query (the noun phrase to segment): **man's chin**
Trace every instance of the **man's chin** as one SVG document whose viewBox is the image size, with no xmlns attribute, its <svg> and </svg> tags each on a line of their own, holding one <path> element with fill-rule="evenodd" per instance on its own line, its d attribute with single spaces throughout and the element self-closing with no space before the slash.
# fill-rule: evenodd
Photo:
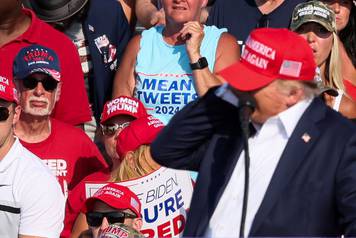
<svg viewBox="0 0 356 238">
<path fill-rule="evenodd" d="M 31 109 L 24 110 L 24 112 L 30 115 L 35 116 L 49 116 L 51 113 L 52 112 L 48 109 L 47 108 L 43 109 L 35 109 L 31 108 Z"/>
</svg>

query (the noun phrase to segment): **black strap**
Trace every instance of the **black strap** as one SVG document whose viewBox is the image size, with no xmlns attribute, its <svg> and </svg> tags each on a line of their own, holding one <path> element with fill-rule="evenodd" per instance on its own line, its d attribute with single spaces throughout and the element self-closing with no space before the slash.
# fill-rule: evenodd
<svg viewBox="0 0 356 238">
<path fill-rule="evenodd" d="M 20 208 L 13 207 L 4 205 L 0 205 L 0 211 L 3 211 L 16 214 L 20 214 Z"/>
</svg>

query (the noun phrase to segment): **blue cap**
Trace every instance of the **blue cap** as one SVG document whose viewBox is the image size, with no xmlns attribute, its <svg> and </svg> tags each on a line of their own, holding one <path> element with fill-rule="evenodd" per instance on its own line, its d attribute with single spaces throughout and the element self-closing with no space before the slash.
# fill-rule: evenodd
<svg viewBox="0 0 356 238">
<path fill-rule="evenodd" d="M 43 46 L 39 45 L 30 45 L 30 46 L 22 48 L 16 57 L 14 62 L 13 69 L 13 75 L 15 79 L 23 79 L 34 73 L 43 73 L 48 75 L 55 79 L 55 80 L 60 81 L 61 76 L 60 71 L 60 65 L 58 57 L 56 53 L 52 50 Z"/>
</svg>

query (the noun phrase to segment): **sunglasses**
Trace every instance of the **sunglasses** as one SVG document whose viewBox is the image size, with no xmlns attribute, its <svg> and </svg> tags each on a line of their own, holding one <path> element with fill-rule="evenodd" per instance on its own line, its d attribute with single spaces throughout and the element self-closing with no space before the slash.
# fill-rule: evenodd
<svg viewBox="0 0 356 238">
<path fill-rule="evenodd" d="M 8 118 L 10 114 L 10 112 L 8 108 L 3 106 L 0 106 L 0 121 L 6 121 Z"/>
<path fill-rule="evenodd" d="M 114 135 L 119 129 L 123 129 L 129 125 L 131 123 L 129 122 L 124 122 L 126 123 L 119 124 L 115 123 L 107 125 L 101 125 L 102 133 L 103 135 L 110 136 Z"/>
<path fill-rule="evenodd" d="M 40 80 L 34 77 L 28 77 L 23 80 L 23 85 L 26 89 L 30 89 L 31 90 L 36 88 L 39 82 L 41 82 L 43 86 L 44 89 L 49 92 L 54 90 L 57 88 L 58 82 L 59 81 L 57 81 L 51 77 L 48 76 L 47 78 L 43 79 Z"/>
<path fill-rule="evenodd" d="M 109 224 L 120 223 L 124 223 L 125 218 L 130 218 L 132 219 L 137 217 L 134 215 L 122 212 L 87 212 L 86 215 L 86 219 L 89 226 L 93 227 L 97 227 L 101 226 L 103 218 L 106 217 L 107 221 L 108 219 Z"/>
</svg>

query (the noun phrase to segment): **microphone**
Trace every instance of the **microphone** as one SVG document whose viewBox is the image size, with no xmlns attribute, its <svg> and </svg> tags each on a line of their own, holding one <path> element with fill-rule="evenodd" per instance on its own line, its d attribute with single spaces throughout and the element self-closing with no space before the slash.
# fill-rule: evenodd
<svg viewBox="0 0 356 238">
<path fill-rule="evenodd" d="M 239 106 L 240 104 L 239 111 L 239 116 L 242 130 L 246 139 L 248 139 L 248 138 L 250 134 L 249 127 L 250 117 L 251 115 L 254 111 L 256 106 L 256 102 L 254 98 L 250 95 L 246 93 L 243 93 L 239 94 Z"/>
<path fill-rule="evenodd" d="M 248 202 L 249 184 L 249 171 L 250 163 L 249 150 L 248 139 L 250 135 L 249 125 L 250 121 L 250 117 L 254 110 L 256 106 L 256 101 L 252 96 L 247 93 L 243 93 L 239 92 L 238 96 L 240 105 L 239 110 L 239 116 L 243 137 L 243 142 L 245 153 L 244 159 L 245 165 L 245 181 L 244 186 L 243 205 L 241 214 L 240 233 L 240 237 L 244 238 L 244 232 L 245 224 L 247 209 Z"/>
</svg>

